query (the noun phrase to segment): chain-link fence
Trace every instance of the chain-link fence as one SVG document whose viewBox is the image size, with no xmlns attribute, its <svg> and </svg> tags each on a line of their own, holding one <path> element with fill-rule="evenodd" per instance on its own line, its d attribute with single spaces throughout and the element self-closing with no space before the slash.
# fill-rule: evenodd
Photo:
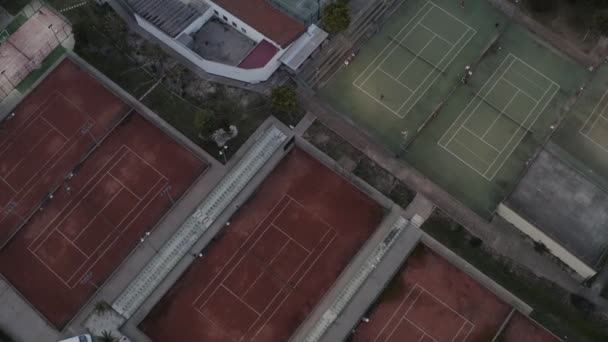
<svg viewBox="0 0 608 342">
<path fill-rule="evenodd" d="M 46 32 L 28 32 L 21 34 L 19 30 L 5 40 L 0 46 L 0 60 L 4 61 L 0 65 L 0 102 L 20 83 L 32 72 L 39 68 L 44 60 L 64 41 L 70 37 L 72 33 L 71 25 L 62 21 L 60 24 L 52 24 L 47 27 L 43 26 L 38 26 L 38 30 L 49 30 Z M 33 2 L 22 10 L 23 14 L 32 20 L 31 17 L 37 13 L 41 13 L 42 5 L 38 2 Z M 25 27 L 29 23 L 25 23 L 20 30 L 27 30 L 32 28 Z M 49 9 L 49 14 L 52 14 Z"/>
</svg>

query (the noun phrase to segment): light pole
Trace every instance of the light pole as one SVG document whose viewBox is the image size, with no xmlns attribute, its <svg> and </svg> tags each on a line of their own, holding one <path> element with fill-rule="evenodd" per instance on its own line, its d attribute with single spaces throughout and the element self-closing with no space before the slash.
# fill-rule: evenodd
<svg viewBox="0 0 608 342">
<path fill-rule="evenodd" d="M 226 146 L 225 144 L 222 149 L 219 151 L 219 155 L 221 155 L 222 156 L 224 160 L 224 164 L 227 164 L 227 159 L 225 150 L 229 149 L 228 148 L 227 144 Z"/>
</svg>

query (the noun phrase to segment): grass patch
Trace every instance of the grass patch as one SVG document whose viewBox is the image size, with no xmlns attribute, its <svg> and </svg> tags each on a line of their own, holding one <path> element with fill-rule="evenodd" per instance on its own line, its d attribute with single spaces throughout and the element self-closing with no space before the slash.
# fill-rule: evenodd
<svg viewBox="0 0 608 342">
<path fill-rule="evenodd" d="M 15 88 L 22 94 L 28 91 L 39 78 L 55 63 L 65 54 L 65 49 L 59 44 L 41 63 L 38 68 L 34 70 L 25 77 Z"/>
<path fill-rule="evenodd" d="M 317 119 L 304 134 L 304 138 L 337 162 L 343 164 L 347 159 L 349 164 L 353 164 L 354 166 L 351 171 L 357 176 L 393 201 L 402 208 L 406 208 L 409 204 L 415 198 L 416 192 L 408 188 L 404 183 L 397 179 L 389 172 L 376 163 L 359 150 L 336 133 L 321 123 Z"/>
<path fill-rule="evenodd" d="M 532 317 L 547 328 L 559 336 L 566 336 L 568 341 L 608 341 L 608 330 L 605 324 L 593 315 L 586 314 L 570 304 L 571 294 L 548 280 L 536 276 L 526 269 L 513 263 L 509 259 L 495 255 L 482 247 L 474 247 L 471 242 L 478 239 L 437 209 L 423 226 L 423 230 L 495 281 L 533 307 Z"/>
<path fill-rule="evenodd" d="M 416 192 L 412 190 L 399 180 L 398 179 L 389 193 L 388 197 L 401 207 L 406 208 L 412 201 L 416 197 Z"/>
<path fill-rule="evenodd" d="M 17 15 L 21 10 L 24 6 L 30 2 L 30 0 L 0 0 L 0 7 L 2 7 L 12 15 Z"/>
<path fill-rule="evenodd" d="M 5 29 L 9 34 L 12 34 L 16 32 L 28 19 L 22 14 L 18 14 L 18 15 L 14 17 L 14 18 Z"/>
</svg>

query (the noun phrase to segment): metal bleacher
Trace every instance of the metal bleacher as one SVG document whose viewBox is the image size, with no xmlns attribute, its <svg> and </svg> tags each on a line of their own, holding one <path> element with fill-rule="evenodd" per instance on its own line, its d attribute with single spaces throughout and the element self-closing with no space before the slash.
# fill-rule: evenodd
<svg viewBox="0 0 608 342">
<path fill-rule="evenodd" d="M 111 306 L 128 320 L 138 308 L 177 264 L 190 250 L 198 239 L 204 234 L 218 217 L 230 204 L 256 174 L 280 147 L 286 139 L 286 135 L 275 126 L 271 126 L 264 132 L 242 158 L 217 185 L 214 189 L 204 200 L 195 211 L 160 249 Z"/>
<path fill-rule="evenodd" d="M 376 246 L 373 251 L 354 275 L 342 289 L 333 301 L 331 305 L 314 324 L 304 338 L 304 342 L 315 342 L 319 341 L 352 299 L 372 272 L 380 263 L 400 234 L 407 226 L 409 221 L 399 216 L 391 226 L 383 241 Z"/>
</svg>

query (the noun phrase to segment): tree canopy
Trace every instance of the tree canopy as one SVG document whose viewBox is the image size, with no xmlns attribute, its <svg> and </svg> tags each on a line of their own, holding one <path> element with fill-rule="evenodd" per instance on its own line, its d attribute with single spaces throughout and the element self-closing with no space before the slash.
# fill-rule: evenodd
<svg viewBox="0 0 608 342">
<path fill-rule="evenodd" d="M 323 10 L 321 17 L 322 22 L 324 27 L 328 32 L 333 33 L 337 33 L 343 31 L 348 28 L 351 20 L 350 16 L 350 12 L 347 3 L 343 2 L 335 2 L 327 5 Z"/>
</svg>

